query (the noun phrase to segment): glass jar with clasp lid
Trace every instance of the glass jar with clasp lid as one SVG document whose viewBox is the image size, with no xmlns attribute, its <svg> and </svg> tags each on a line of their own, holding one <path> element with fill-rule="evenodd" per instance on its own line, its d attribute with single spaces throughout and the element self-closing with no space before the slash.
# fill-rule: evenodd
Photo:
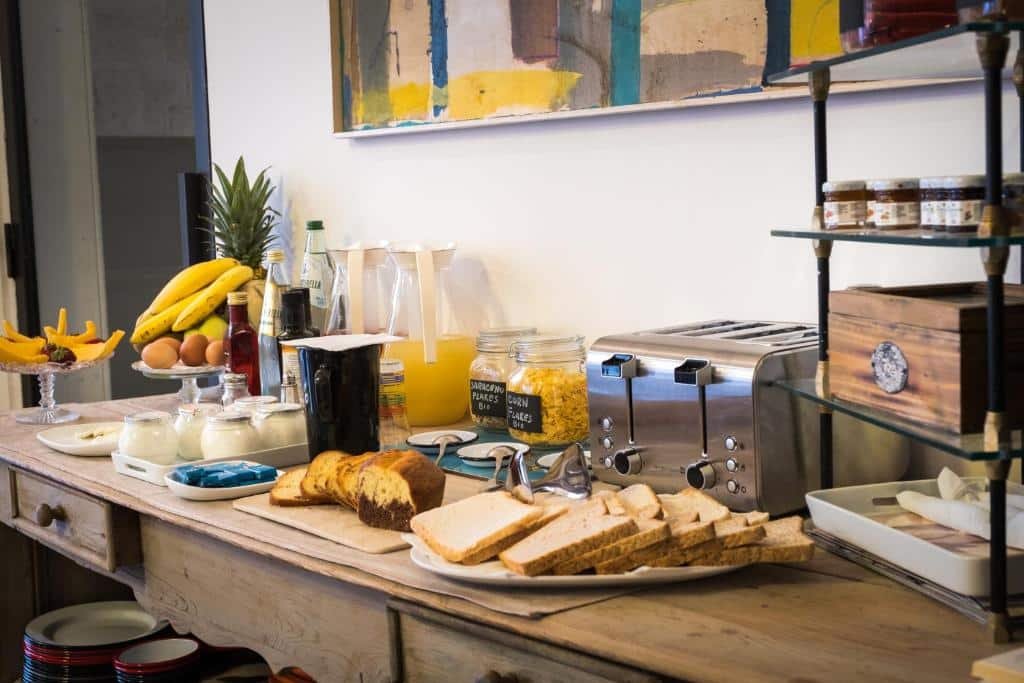
<svg viewBox="0 0 1024 683">
<path fill-rule="evenodd" d="M 233 410 L 247 412 L 252 415 L 262 406 L 279 403 L 278 397 L 269 395 L 260 395 L 258 396 L 245 396 L 237 398 L 230 407 Z"/>
<path fill-rule="evenodd" d="M 261 449 L 259 435 L 253 426 L 248 413 L 226 410 L 218 414 L 208 417 L 201 436 L 201 450 L 205 459 L 216 458 L 236 458 Z"/>
<path fill-rule="evenodd" d="M 307 440 L 305 415 L 303 406 L 296 403 L 267 403 L 257 407 L 252 419 L 253 425 L 260 438 L 260 449 L 272 449 L 301 444 L 305 444 Z"/>
<path fill-rule="evenodd" d="M 171 423 L 171 418 L 168 413 L 160 411 L 148 411 L 124 417 L 124 426 L 119 437 L 118 452 L 123 455 L 144 460 L 160 465 L 170 465 L 176 461 L 178 453 L 178 437 Z"/>
<path fill-rule="evenodd" d="M 178 437 L 178 455 L 184 460 L 197 460 L 203 458 L 201 446 L 201 436 L 208 416 L 220 412 L 221 406 L 210 403 L 203 404 L 187 404 L 179 406 L 177 416 L 174 423 L 174 429 Z"/>
<path fill-rule="evenodd" d="M 559 336 L 533 335 L 518 339 L 511 345 L 511 353 L 516 362 L 516 368 L 508 378 L 506 399 L 509 434 L 516 439 L 538 447 L 558 447 L 585 440 L 589 431 L 588 405 L 584 339 L 580 336 Z"/>
<path fill-rule="evenodd" d="M 477 337 L 476 344 L 477 354 L 470 366 L 469 380 L 470 386 L 470 414 L 474 423 L 486 429 L 495 430 L 504 430 L 508 429 L 506 399 L 506 387 L 508 378 L 516 368 L 515 360 L 510 356 L 510 349 L 513 342 L 522 337 L 536 334 L 536 327 L 499 327 L 482 330 Z"/>
</svg>

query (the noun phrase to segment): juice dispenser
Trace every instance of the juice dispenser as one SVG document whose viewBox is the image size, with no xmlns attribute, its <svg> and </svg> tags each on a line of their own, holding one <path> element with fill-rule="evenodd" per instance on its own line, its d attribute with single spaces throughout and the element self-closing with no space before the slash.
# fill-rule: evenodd
<svg viewBox="0 0 1024 683">
<path fill-rule="evenodd" d="M 406 397 L 409 423 L 413 426 L 446 425 L 462 419 L 467 412 L 469 400 L 469 367 L 475 355 L 474 336 L 471 331 L 460 329 L 450 291 L 450 266 L 455 254 L 455 244 L 436 246 L 414 244 L 389 246 L 397 271 L 387 332 L 406 339 L 390 344 L 385 351 L 385 357 L 401 360 L 405 368 Z"/>
<path fill-rule="evenodd" d="M 387 250 L 387 242 L 357 243 L 339 250 L 330 251 L 334 267 L 334 282 L 328 308 L 326 328 L 326 334 L 372 334 L 383 332 L 388 322 L 389 298 L 392 294 L 395 274 L 391 258 Z"/>
</svg>

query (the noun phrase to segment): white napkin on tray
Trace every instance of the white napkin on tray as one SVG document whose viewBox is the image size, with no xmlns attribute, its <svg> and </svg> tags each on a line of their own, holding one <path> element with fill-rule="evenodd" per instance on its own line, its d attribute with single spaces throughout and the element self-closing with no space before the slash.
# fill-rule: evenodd
<svg viewBox="0 0 1024 683">
<path fill-rule="evenodd" d="M 936 523 L 989 540 L 991 536 L 989 495 L 976 484 L 965 482 L 948 468 L 944 468 L 937 479 L 941 497 L 930 496 L 912 491 L 904 491 L 897 494 L 897 501 L 901 507 Z M 1024 495 L 1007 494 L 1007 546 L 1024 549 Z"/>
</svg>

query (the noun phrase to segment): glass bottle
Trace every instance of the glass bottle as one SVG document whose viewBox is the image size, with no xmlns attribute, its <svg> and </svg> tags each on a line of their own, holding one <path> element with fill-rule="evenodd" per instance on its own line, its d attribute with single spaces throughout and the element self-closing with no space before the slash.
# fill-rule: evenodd
<svg viewBox="0 0 1024 683">
<path fill-rule="evenodd" d="M 303 305 L 305 312 L 305 317 L 308 329 L 312 330 L 315 336 L 322 336 L 322 329 L 313 324 L 313 313 L 311 303 L 311 297 L 310 290 L 305 287 L 301 287 L 303 301 Z"/>
<path fill-rule="evenodd" d="M 288 289 L 282 293 L 281 330 L 277 338 L 282 376 L 292 376 L 299 388 L 299 397 L 303 395 L 298 353 L 295 347 L 283 345 L 282 342 L 319 336 L 313 330 L 309 328 L 306 316 L 305 299 L 308 290 L 304 287 Z"/>
<path fill-rule="evenodd" d="M 245 292 L 230 292 L 227 296 L 229 323 L 226 339 L 226 364 L 228 372 L 247 375 L 248 392 L 252 395 L 259 395 L 260 391 L 258 344 L 257 334 L 249 322 L 247 306 L 248 298 Z"/>
<path fill-rule="evenodd" d="M 319 220 L 311 220 L 306 223 L 306 241 L 301 270 L 300 285 L 309 289 L 311 315 L 307 318 L 309 326 L 318 330 L 325 329 L 328 304 L 328 295 L 330 294 L 333 271 L 325 246 L 325 236 L 323 222 Z"/>
<path fill-rule="evenodd" d="M 381 449 L 402 449 L 406 447 L 406 440 L 410 435 L 406 406 L 404 366 L 400 360 L 390 359 L 381 359 L 380 364 L 380 386 L 379 399 L 380 437 Z"/>
<path fill-rule="evenodd" d="M 275 396 L 280 392 L 281 375 L 276 337 L 280 330 L 281 291 L 288 285 L 283 266 L 284 252 L 277 249 L 267 251 L 267 270 L 261 315 L 258 333 L 259 359 L 261 394 Z"/>
<path fill-rule="evenodd" d="M 243 373 L 225 373 L 222 379 L 223 388 L 222 399 L 222 405 L 226 408 L 232 405 L 240 398 L 251 396 L 248 390 L 248 377 Z"/>
</svg>

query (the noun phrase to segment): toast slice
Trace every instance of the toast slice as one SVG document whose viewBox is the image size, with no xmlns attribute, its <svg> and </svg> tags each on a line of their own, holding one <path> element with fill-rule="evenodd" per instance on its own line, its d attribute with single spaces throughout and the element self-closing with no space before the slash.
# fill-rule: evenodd
<svg viewBox="0 0 1024 683">
<path fill-rule="evenodd" d="M 544 508 L 519 502 L 504 490 L 477 495 L 421 513 L 412 518 L 410 525 L 413 531 L 434 551 L 450 562 L 460 562 L 490 546 L 526 529 L 545 514 Z"/>
<path fill-rule="evenodd" d="M 570 513 L 562 516 L 498 555 L 504 566 L 517 573 L 530 576 L 542 574 L 565 560 L 601 547 L 638 532 L 638 526 L 632 518 L 624 516 Z"/>
<path fill-rule="evenodd" d="M 718 551 L 722 550 L 722 543 L 721 539 L 715 538 L 688 548 L 678 550 L 655 559 L 647 563 L 653 567 L 676 567 L 691 563 L 694 559 L 705 556 Z"/>
<path fill-rule="evenodd" d="M 695 511 L 699 513 L 700 522 L 714 522 L 729 518 L 732 514 L 727 507 L 702 491 L 692 488 L 687 488 L 676 494 L 659 496 L 663 508 L 668 516 Z"/>
<path fill-rule="evenodd" d="M 615 515 L 627 515 L 627 510 L 617 496 L 616 492 L 608 490 L 603 490 L 593 494 L 593 498 L 601 499 L 605 502 L 608 514 Z"/>
<path fill-rule="evenodd" d="M 300 468 L 288 472 L 282 475 L 270 492 L 269 501 L 271 505 L 286 507 L 293 507 L 326 504 L 334 501 L 319 499 L 311 499 L 303 494 L 300 485 L 307 472 L 307 468 Z"/>
<path fill-rule="evenodd" d="M 810 560 L 814 553 L 814 541 L 803 533 L 803 519 L 797 515 L 769 522 L 754 528 L 763 528 L 766 536 L 757 543 L 737 548 L 725 548 L 707 553 L 693 559 L 690 563 L 696 566 L 720 566 L 766 562 L 798 562 Z"/>
<path fill-rule="evenodd" d="M 658 496 L 651 487 L 645 484 L 634 484 L 617 492 L 616 497 L 628 515 L 637 519 L 655 519 L 663 517 L 662 506 Z"/>
<path fill-rule="evenodd" d="M 746 519 L 749 526 L 756 526 L 768 522 L 770 518 L 769 513 L 755 510 L 750 512 L 740 513 L 733 512 L 731 517 L 741 517 Z"/>
<path fill-rule="evenodd" d="M 478 551 L 464 557 L 461 563 L 465 565 L 475 565 L 495 558 L 503 551 L 527 537 L 555 519 L 568 512 L 570 506 L 564 505 L 551 505 L 544 507 L 544 514 L 528 526 L 505 538 L 484 547 Z"/>
<path fill-rule="evenodd" d="M 641 519 L 636 521 L 639 531 L 635 534 L 628 536 L 608 545 L 599 548 L 558 564 L 551 570 L 554 575 L 574 575 L 603 562 L 607 562 L 630 554 L 635 551 L 655 544 L 665 540 L 670 537 L 670 528 L 667 522 L 660 520 Z"/>
<path fill-rule="evenodd" d="M 326 502 L 333 502 L 333 498 L 329 491 L 320 487 L 320 481 L 326 476 L 327 472 L 333 472 L 336 463 L 345 455 L 339 451 L 326 451 L 316 456 L 307 468 L 307 472 L 300 484 L 301 493 L 308 498 L 322 500 Z"/>
<path fill-rule="evenodd" d="M 676 566 L 671 564 L 653 564 L 666 557 L 673 557 L 691 548 L 715 539 L 714 523 L 706 522 L 685 523 L 669 521 L 670 537 L 663 541 L 635 551 L 626 556 L 596 564 L 595 568 L 598 574 L 612 574 L 626 572 L 643 565 L 658 566 Z"/>
<path fill-rule="evenodd" d="M 715 523 L 716 539 L 720 541 L 723 548 L 735 548 L 752 544 L 758 542 L 766 537 L 765 525 L 748 526 L 744 518 L 723 520 Z"/>
</svg>

